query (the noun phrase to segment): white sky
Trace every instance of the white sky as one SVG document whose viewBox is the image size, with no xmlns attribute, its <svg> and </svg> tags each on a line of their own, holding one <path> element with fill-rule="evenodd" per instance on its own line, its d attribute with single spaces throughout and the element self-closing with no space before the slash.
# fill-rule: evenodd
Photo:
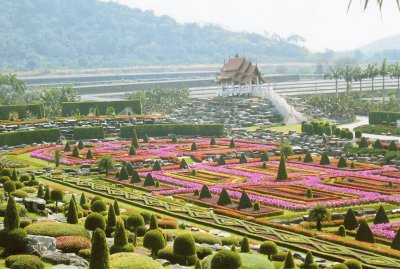
<svg viewBox="0 0 400 269">
<path fill-rule="evenodd" d="M 110 0 L 145 10 L 153 10 L 156 15 L 169 15 L 181 23 L 190 22 L 196 22 L 200 24 L 213 23 L 218 24 L 227 29 L 235 31 L 243 31 L 261 33 L 276 33 L 284 37 L 294 34 L 302 35 L 306 40 L 305 45 L 313 51 L 324 51 L 326 47 L 337 51 L 351 49 L 364 45 L 379 38 L 400 34 L 400 13 L 394 0 L 386 0 L 381 14 L 375 0 L 370 0 L 370 4 L 366 11 L 362 11 L 360 0 L 354 0 L 349 12 L 347 13 L 348 0 Z"/>
</svg>

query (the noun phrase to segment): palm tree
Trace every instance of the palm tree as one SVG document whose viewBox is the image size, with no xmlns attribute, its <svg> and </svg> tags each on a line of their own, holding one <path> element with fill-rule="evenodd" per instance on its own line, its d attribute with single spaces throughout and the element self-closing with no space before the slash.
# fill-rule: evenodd
<svg viewBox="0 0 400 269">
<path fill-rule="evenodd" d="M 383 61 L 383 62 L 380 69 L 380 75 L 382 75 L 382 97 L 383 97 L 382 101 L 384 104 L 386 95 L 385 86 L 385 75 L 386 77 L 389 73 L 389 65 L 387 64 L 387 60 L 386 57 Z"/>
<path fill-rule="evenodd" d="M 110 170 L 114 169 L 114 165 L 115 163 L 113 157 L 108 155 L 104 155 L 106 156 L 102 156 L 98 163 L 98 166 L 100 170 L 105 170 L 106 176 L 108 176 Z"/>
<path fill-rule="evenodd" d="M 379 71 L 377 64 L 368 64 L 366 71 L 366 76 L 372 80 L 372 101 L 374 101 L 374 80 L 377 75 L 378 77 Z"/>
<path fill-rule="evenodd" d="M 346 92 L 348 95 L 351 85 L 351 84 L 354 78 L 353 75 L 353 68 L 349 66 L 346 66 L 343 70 L 343 77 L 346 82 Z"/>
<path fill-rule="evenodd" d="M 361 3 L 364 2 L 363 4 L 364 8 L 364 10 L 367 8 L 370 1 L 368 0 L 365 0 L 361 1 Z M 380 10 L 382 9 L 383 1 L 384 0 L 376 0 L 377 4 L 378 5 Z M 399 9 L 400 11 L 400 0 L 395 0 Z M 352 0 L 349 0 L 348 10 L 349 10 L 352 3 Z"/>
<path fill-rule="evenodd" d="M 393 64 L 390 69 L 390 74 L 391 78 L 397 78 L 397 101 L 400 102 L 400 62 L 396 62 L 398 63 Z"/>
<path fill-rule="evenodd" d="M 360 98 L 361 100 L 362 84 L 362 80 L 366 77 L 365 72 L 365 71 L 362 67 L 358 66 L 356 66 L 353 70 L 353 77 L 355 81 L 359 81 Z"/>
<path fill-rule="evenodd" d="M 342 78 L 343 69 L 340 67 L 332 68 L 334 67 L 329 67 L 329 68 L 331 72 L 328 76 L 335 79 L 336 96 L 337 97 L 339 96 L 338 91 L 338 80 Z"/>
<path fill-rule="evenodd" d="M 322 221 L 329 220 L 330 216 L 330 215 L 326 207 L 324 206 L 316 206 L 312 208 L 309 213 L 309 219 L 312 220 L 316 221 L 316 227 L 318 231 L 321 231 L 322 229 Z"/>
</svg>

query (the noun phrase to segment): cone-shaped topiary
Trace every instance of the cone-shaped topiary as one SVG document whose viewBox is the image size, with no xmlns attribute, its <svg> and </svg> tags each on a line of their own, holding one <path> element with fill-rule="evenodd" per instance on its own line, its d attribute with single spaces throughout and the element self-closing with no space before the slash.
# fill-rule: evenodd
<svg viewBox="0 0 400 269">
<path fill-rule="evenodd" d="M 149 143 L 149 138 L 147 134 L 146 132 L 143 138 L 143 142 L 145 143 Z"/>
<path fill-rule="evenodd" d="M 115 212 L 114 208 L 112 204 L 109 204 L 108 208 L 108 212 L 106 228 L 106 234 L 109 238 L 114 230 L 115 225 L 116 226 L 117 221 Z"/>
<path fill-rule="evenodd" d="M 111 254 L 123 252 L 133 252 L 134 250 L 134 246 L 128 242 L 128 240 L 123 220 L 119 218 L 115 226 L 114 239 L 114 243 L 110 248 L 110 252 Z"/>
<path fill-rule="evenodd" d="M 6 208 L 4 214 L 4 228 L 8 230 L 11 230 L 19 228 L 20 221 L 19 217 L 19 213 L 17 208 L 16 203 L 13 196 L 10 196 L 8 199 Z"/>
<path fill-rule="evenodd" d="M 330 160 L 327 153 L 325 151 L 323 154 L 322 152 L 322 156 L 320 161 L 320 165 L 330 165 Z"/>
<path fill-rule="evenodd" d="M 38 188 L 37 196 L 38 198 L 42 198 L 44 195 L 44 191 L 43 186 L 41 183 Z"/>
<path fill-rule="evenodd" d="M 149 227 L 149 229 L 158 229 L 158 221 L 157 217 L 153 214 L 154 215 L 151 215 Z"/>
<path fill-rule="evenodd" d="M 109 261 L 109 250 L 108 245 L 105 234 L 103 230 L 98 228 L 94 231 L 93 235 L 91 251 L 89 267 L 89 269 L 108 269 L 110 268 Z"/>
<path fill-rule="evenodd" d="M 126 167 L 127 172 L 129 176 L 132 176 L 133 174 L 134 169 L 131 163 L 129 162 L 128 162 L 125 167 Z"/>
<path fill-rule="evenodd" d="M 229 148 L 236 148 L 236 145 L 234 139 L 232 138 L 230 142 Z"/>
<path fill-rule="evenodd" d="M 268 167 L 266 162 L 263 162 L 262 167 L 263 169 L 267 169 Z"/>
<path fill-rule="evenodd" d="M 262 154 L 261 152 L 260 158 L 261 156 L 261 161 L 264 162 L 268 162 L 269 161 L 269 157 L 268 154 L 263 152 Z"/>
<path fill-rule="evenodd" d="M 157 229 L 152 229 L 154 230 L 148 230 L 145 234 L 143 240 L 143 246 L 151 251 L 151 256 L 152 256 L 154 260 L 157 256 L 158 251 L 162 249 L 166 246 L 166 242 L 164 237 L 161 231 Z"/>
<path fill-rule="evenodd" d="M 359 148 L 368 148 L 369 145 L 365 137 L 362 137 L 359 143 Z"/>
<path fill-rule="evenodd" d="M 191 146 L 191 151 L 197 151 L 198 150 L 198 146 L 197 146 L 196 142 L 193 142 Z"/>
<path fill-rule="evenodd" d="M 293 256 L 291 251 L 289 251 L 286 256 L 283 267 L 280 268 L 283 269 L 293 269 L 297 268 L 295 264 Z"/>
<path fill-rule="evenodd" d="M 278 252 L 278 248 L 276 244 L 272 241 L 264 241 L 260 246 L 259 253 L 266 255 L 267 255 L 269 260 L 271 260 L 271 256 L 274 255 L 276 255 Z"/>
<path fill-rule="evenodd" d="M 192 177 L 193 176 L 197 176 L 197 172 L 194 168 L 191 172 Z"/>
<path fill-rule="evenodd" d="M 67 141 L 64 147 L 64 152 L 70 152 L 71 151 L 71 147 L 69 141 Z"/>
<path fill-rule="evenodd" d="M 51 190 L 49 186 L 46 186 L 45 189 L 45 193 L 43 199 L 47 201 L 50 201 L 51 199 Z"/>
<path fill-rule="evenodd" d="M 380 140 L 379 139 L 375 139 L 377 140 L 373 143 L 372 147 L 373 145 L 373 148 L 378 149 L 382 149 L 383 147 L 383 146 Z"/>
<path fill-rule="evenodd" d="M 347 212 L 345 216 L 343 224 L 346 229 L 349 230 L 355 230 L 359 225 L 354 212 L 350 207 Z"/>
<path fill-rule="evenodd" d="M 137 171 L 135 169 L 132 175 L 130 183 L 140 183 L 141 181 L 140 177 Z"/>
<path fill-rule="evenodd" d="M 390 188 L 394 188 L 394 185 L 392 181 L 389 181 L 388 184 L 389 189 Z"/>
<path fill-rule="evenodd" d="M 144 186 L 155 186 L 155 182 L 153 177 L 149 172 L 146 177 L 144 182 Z"/>
<path fill-rule="evenodd" d="M 161 171 L 161 166 L 159 161 L 155 161 L 152 169 L 154 170 L 152 171 Z"/>
<path fill-rule="evenodd" d="M 78 222 L 78 213 L 77 206 L 74 199 L 70 199 L 69 204 L 67 215 L 67 223 L 72 224 L 77 224 Z"/>
<path fill-rule="evenodd" d="M 211 146 L 216 145 L 217 145 L 217 143 L 214 137 L 212 137 L 210 141 L 210 145 L 213 145 Z"/>
<path fill-rule="evenodd" d="M 11 180 L 16 181 L 18 181 L 18 177 L 17 174 L 16 169 L 13 169 L 11 177 Z"/>
<path fill-rule="evenodd" d="M 225 250 L 221 250 L 216 254 L 214 255 L 211 261 L 211 268 L 209 269 L 236 269 L 241 268 L 242 263 L 240 255 L 234 251 L 230 250 L 227 250 L 223 249 Z"/>
<path fill-rule="evenodd" d="M 279 180 L 286 180 L 288 179 L 288 175 L 285 162 L 285 158 L 283 154 L 282 153 L 280 161 L 277 175 L 276 179 Z"/>
<path fill-rule="evenodd" d="M 373 234 L 368 224 L 364 219 L 360 224 L 359 229 L 358 227 L 357 233 L 355 239 L 358 241 L 366 242 L 371 243 L 375 243 L 374 235 Z"/>
<path fill-rule="evenodd" d="M 346 160 L 344 157 L 340 157 L 338 164 L 338 168 L 344 168 L 348 167 Z"/>
<path fill-rule="evenodd" d="M 300 266 L 300 269 L 318 269 L 319 267 L 319 266 L 315 261 L 314 263 L 314 258 L 311 252 L 309 251 L 306 256 L 305 260 L 304 261 Z"/>
<path fill-rule="evenodd" d="M 199 196 L 200 193 L 198 189 L 195 189 L 193 195 L 195 196 Z"/>
<path fill-rule="evenodd" d="M 84 145 L 82 140 L 79 140 L 78 143 L 78 149 L 82 150 L 83 148 L 84 150 Z"/>
<path fill-rule="evenodd" d="M 391 248 L 397 250 L 399 250 L 400 252 L 400 229 L 399 229 L 396 234 L 391 244 Z"/>
<path fill-rule="evenodd" d="M 356 130 L 355 133 L 355 138 L 359 138 L 358 139 L 362 138 L 362 131 L 358 130 Z"/>
<path fill-rule="evenodd" d="M 129 149 L 129 153 L 127 153 L 131 156 L 138 154 L 136 152 L 136 151 L 135 147 L 131 145 Z"/>
<path fill-rule="evenodd" d="M 380 208 L 378 210 L 376 215 L 375 216 L 374 220 L 374 224 L 378 224 L 389 223 L 389 220 L 387 216 L 386 212 L 383 207 L 384 206 L 380 206 Z"/>
<path fill-rule="evenodd" d="M 310 152 L 307 152 L 304 158 L 303 162 L 306 163 L 312 163 L 313 161 L 313 159 Z"/>
<path fill-rule="evenodd" d="M 139 148 L 139 145 L 137 135 L 136 130 L 131 130 L 133 131 L 132 134 L 132 141 L 131 145 L 135 148 L 137 148 L 135 149 Z"/>
<path fill-rule="evenodd" d="M 351 166 L 350 167 L 351 169 L 355 169 L 355 163 L 353 162 L 351 162 Z"/>
<path fill-rule="evenodd" d="M 345 237 L 346 237 L 346 230 L 344 225 L 340 225 L 338 229 L 338 233 L 337 231 L 338 236 Z"/>
<path fill-rule="evenodd" d="M 223 188 L 220 194 L 217 204 L 223 206 L 227 205 L 232 203 L 231 196 L 230 198 L 229 194 L 225 188 Z"/>
<path fill-rule="evenodd" d="M 87 201 L 86 197 L 84 193 L 82 193 L 80 199 L 80 205 L 83 205 L 87 203 Z"/>
<path fill-rule="evenodd" d="M 119 216 L 120 214 L 120 210 L 119 205 L 117 200 L 115 198 L 113 205 L 114 211 L 116 216 Z"/>
<path fill-rule="evenodd" d="M 393 139 L 390 143 L 389 148 L 388 147 L 389 151 L 397 151 L 398 149 L 395 141 Z"/>
<path fill-rule="evenodd" d="M 220 155 L 219 160 L 218 158 L 218 163 L 216 163 L 220 166 L 221 165 L 225 165 L 226 163 L 224 158 L 223 155 Z"/>
<path fill-rule="evenodd" d="M 241 154 L 239 162 L 242 164 L 243 163 L 247 163 L 247 159 L 245 155 L 246 154 Z"/>
<path fill-rule="evenodd" d="M 93 159 L 93 154 L 90 148 L 87 152 L 86 157 L 86 159 Z"/>
<path fill-rule="evenodd" d="M 306 197 L 309 198 L 313 198 L 313 192 L 311 188 L 308 188 L 306 193 Z"/>
<path fill-rule="evenodd" d="M 119 172 L 119 177 L 118 175 L 119 180 L 127 180 L 129 177 L 127 170 L 125 166 L 122 166 Z"/>
<path fill-rule="evenodd" d="M 171 140 L 172 143 L 177 144 L 178 143 L 178 139 L 176 135 L 174 134 L 173 133 Z"/>
<path fill-rule="evenodd" d="M 241 195 L 238 207 L 239 211 L 241 209 L 252 208 L 252 203 L 248 195 L 244 190 Z"/>
<path fill-rule="evenodd" d="M 202 265 L 199 259 L 197 259 L 195 265 L 194 269 L 202 269 Z"/>
<path fill-rule="evenodd" d="M 180 163 L 180 167 L 181 169 L 185 169 L 189 168 L 189 167 L 185 159 L 183 158 Z"/>
<path fill-rule="evenodd" d="M 208 187 L 207 185 L 203 185 L 203 186 L 200 193 L 199 199 L 213 198 L 212 197 L 211 192 L 210 192 Z"/>
<path fill-rule="evenodd" d="M 240 252 L 245 253 L 246 253 L 250 252 L 250 248 L 247 236 L 244 236 L 244 237 L 241 242 L 241 248 Z"/>
<path fill-rule="evenodd" d="M 80 153 L 78 148 L 76 145 L 73 149 L 72 153 L 72 157 L 79 158 Z"/>
</svg>

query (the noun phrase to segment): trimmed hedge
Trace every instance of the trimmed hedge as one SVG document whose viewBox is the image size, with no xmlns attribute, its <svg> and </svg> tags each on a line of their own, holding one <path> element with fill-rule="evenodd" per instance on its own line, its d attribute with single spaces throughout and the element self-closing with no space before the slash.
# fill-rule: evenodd
<svg viewBox="0 0 400 269">
<path fill-rule="evenodd" d="M 379 111 L 378 111 L 371 111 L 373 112 L 369 112 L 369 124 L 382 124 L 382 122 L 388 122 L 386 123 L 396 122 L 399 118 L 400 120 L 400 112 Z"/>
<path fill-rule="evenodd" d="M 143 125 L 130 125 L 121 127 L 121 134 L 120 134 L 122 138 L 131 138 L 133 134 L 133 130 L 136 130 L 137 135 L 140 137 L 144 136 L 146 134 L 150 136 L 167 136 L 168 134 L 185 135 L 190 135 L 213 136 L 223 136 L 224 132 L 224 128 L 223 124 L 147 124 Z"/>
<path fill-rule="evenodd" d="M 90 238 L 90 236 L 83 226 L 76 224 L 71 224 L 55 222 L 40 222 L 29 225 L 25 228 L 28 234 L 33 235 L 38 235 L 54 237 L 65 236 L 80 236 Z"/>
<path fill-rule="evenodd" d="M 91 243 L 89 239 L 85 237 L 79 236 L 61 236 L 56 238 L 56 245 L 58 250 L 59 248 L 62 252 L 69 253 L 73 253 L 78 254 L 80 250 L 87 249 L 91 248 Z"/>
<path fill-rule="evenodd" d="M 44 269 L 44 265 L 40 259 L 39 257 L 32 255 L 13 255 L 6 258 L 5 263 L 6 267 L 7 267 L 18 269 Z"/>
<path fill-rule="evenodd" d="M 201 232 L 194 232 L 196 233 L 192 233 L 192 235 L 196 243 L 202 244 L 205 243 L 210 245 L 219 244 L 217 245 L 222 245 L 222 241 L 221 241 L 220 237 L 217 236 L 212 234 Z"/>
<path fill-rule="evenodd" d="M 45 142 L 55 142 L 59 140 L 61 134 L 60 129 L 54 128 L 52 129 L 44 129 L 29 131 L 20 131 L 4 133 L 0 133 L 0 146 L 9 145 L 7 146 L 12 146 L 24 144 L 40 143 Z"/>
<path fill-rule="evenodd" d="M 129 269 L 133 268 L 138 269 L 162 269 L 164 268 L 161 264 L 156 261 L 152 260 L 151 258 L 140 255 L 133 253 L 118 253 L 110 256 L 110 267 L 114 269 Z"/>
<path fill-rule="evenodd" d="M 96 108 L 100 115 L 106 115 L 107 107 L 113 107 L 117 115 L 127 108 L 131 110 L 133 114 L 138 114 L 138 115 L 142 114 L 142 106 L 140 100 L 133 100 L 131 101 L 106 101 L 100 102 L 102 101 L 96 102 L 68 102 L 62 103 L 62 116 L 64 117 L 72 115 L 78 109 L 81 115 L 88 115 L 91 108 Z"/>
<path fill-rule="evenodd" d="M 157 256 L 158 259 L 165 259 L 171 262 L 171 264 L 177 264 L 177 263 L 181 265 L 194 265 L 196 262 L 197 258 L 197 254 L 195 253 L 194 255 L 188 256 L 185 257 L 181 255 L 175 254 L 172 247 L 168 246 L 158 251 Z"/>
<path fill-rule="evenodd" d="M 75 127 L 74 130 L 74 139 L 78 140 L 81 139 L 104 139 L 105 137 L 104 131 L 103 127 Z"/>
<path fill-rule="evenodd" d="M 17 112 L 20 119 L 26 118 L 27 116 L 27 111 L 29 110 L 32 114 L 34 116 L 40 119 L 44 117 L 44 111 L 43 104 L 31 104 L 27 105 L 1 105 L 0 108 L 0 120 L 8 120 L 9 118 L 9 114 L 12 112 Z"/>
</svg>

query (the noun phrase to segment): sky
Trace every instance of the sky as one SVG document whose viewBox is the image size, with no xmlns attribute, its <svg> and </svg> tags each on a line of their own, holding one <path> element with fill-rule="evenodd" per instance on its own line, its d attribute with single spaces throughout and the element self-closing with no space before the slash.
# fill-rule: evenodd
<svg viewBox="0 0 400 269">
<path fill-rule="evenodd" d="M 380 38 L 400 34 L 400 13 L 394 0 L 386 0 L 380 13 L 375 0 L 371 0 L 367 10 L 363 11 L 360 0 L 354 0 L 348 13 L 347 8 L 349 0 L 110 0 L 115 2 L 144 10 L 153 10 L 156 15 L 167 15 L 172 17 L 180 23 L 195 22 L 201 25 L 212 23 L 217 24 L 229 30 L 271 34 L 276 33 L 284 37 L 294 34 L 300 35 L 306 39 L 305 46 L 314 52 L 329 49 L 339 51 L 353 49 L 367 44 Z"/>
</svg>

